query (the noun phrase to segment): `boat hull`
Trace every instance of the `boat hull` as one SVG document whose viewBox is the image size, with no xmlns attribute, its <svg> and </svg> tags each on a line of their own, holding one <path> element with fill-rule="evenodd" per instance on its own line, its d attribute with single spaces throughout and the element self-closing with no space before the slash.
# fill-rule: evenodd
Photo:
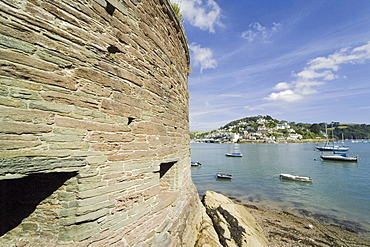
<svg viewBox="0 0 370 247">
<path fill-rule="evenodd" d="M 225 174 L 217 173 L 216 176 L 218 179 L 228 179 L 228 180 L 232 179 L 232 175 L 228 174 Z"/>
<path fill-rule="evenodd" d="M 325 160 L 334 161 L 341 161 L 352 162 L 356 162 L 358 161 L 358 157 L 351 157 L 336 155 L 330 155 L 324 156 L 326 155 L 320 155 L 321 159 Z"/>
<path fill-rule="evenodd" d="M 231 157 L 241 157 L 244 156 L 240 153 L 226 153 L 226 156 Z"/>
<path fill-rule="evenodd" d="M 339 151 L 344 152 L 349 150 L 349 148 L 345 147 L 316 147 L 317 150 L 322 151 Z"/>
</svg>

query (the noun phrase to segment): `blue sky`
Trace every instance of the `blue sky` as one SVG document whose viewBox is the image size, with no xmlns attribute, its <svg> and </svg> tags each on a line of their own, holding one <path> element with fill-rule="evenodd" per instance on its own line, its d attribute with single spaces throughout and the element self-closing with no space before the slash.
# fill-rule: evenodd
<svg viewBox="0 0 370 247">
<path fill-rule="evenodd" d="M 359 123 L 370 124 L 370 0 L 189 0 L 172 0 L 180 5 L 186 35 L 191 53 L 191 73 L 189 77 L 190 109 L 190 131 L 217 129 L 231 121 L 250 116 L 269 115 L 277 119 L 291 122 L 316 123 L 324 122 Z"/>
</svg>

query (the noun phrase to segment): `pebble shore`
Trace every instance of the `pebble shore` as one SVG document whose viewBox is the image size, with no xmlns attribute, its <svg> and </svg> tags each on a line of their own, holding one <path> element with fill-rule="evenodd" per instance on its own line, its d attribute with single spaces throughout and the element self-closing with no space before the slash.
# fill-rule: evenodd
<svg viewBox="0 0 370 247">
<path fill-rule="evenodd" d="M 254 202 L 232 199 L 237 203 L 244 205 L 253 216 L 257 222 L 262 228 L 264 234 L 268 240 L 268 246 L 349 246 L 353 247 L 366 246 L 370 246 L 370 238 L 368 238 L 370 234 L 367 232 L 366 238 L 363 233 L 361 233 L 347 227 L 347 226 L 335 223 L 321 222 L 320 220 L 313 217 L 308 217 L 291 210 L 269 208 Z"/>
</svg>

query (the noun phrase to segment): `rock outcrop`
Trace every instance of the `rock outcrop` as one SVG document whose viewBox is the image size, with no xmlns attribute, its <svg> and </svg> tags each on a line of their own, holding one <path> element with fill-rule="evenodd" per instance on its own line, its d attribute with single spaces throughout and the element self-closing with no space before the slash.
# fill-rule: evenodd
<svg viewBox="0 0 370 247">
<path fill-rule="evenodd" d="M 219 241 L 222 246 L 251 246 L 249 247 L 267 246 L 267 241 L 260 227 L 256 222 L 254 218 L 244 206 L 233 202 L 232 200 L 218 193 L 210 191 L 207 191 L 204 195 L 202 200 L 207 212 L 213 223 L 213 226 L 218 235 Z"/>
</svg>

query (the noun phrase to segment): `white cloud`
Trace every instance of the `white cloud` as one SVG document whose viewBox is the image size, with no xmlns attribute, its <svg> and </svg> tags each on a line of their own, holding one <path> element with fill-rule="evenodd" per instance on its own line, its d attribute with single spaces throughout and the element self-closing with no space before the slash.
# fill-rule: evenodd
<svg viewBox="0 0 370 247">
<path fill-rule="evenodd" d="M 180 6 L 180 11 L 184 19 L 190 23 L 190 24 L 203 30 L 207 30 L 212 33 L 216 32 L 215 31 L 215 26 L 223 26 L 220 20 L 221 14 L 221 9 L 217 3 L 213 0 L 172 0 Z"/>
<path fill-rule="evenodd" d="M 272 93 L 267 97 L 263 99 L 267 100 L 272 101 L 276 100 L 290 102 L 294 102 L 299 100 L 303 98 L 302 96 L 296 93 L 292 90 L 288 90 L 290 89 L 276 93 Z"/>
<path fill-rule="evenodd" d="M 241 36 L 242 38 L 246 39 L 250 42 L 254 41 L 256 39 L 257 35 L 257 33 L 250 30 L 246 30 L 248 31 L 243 32 Z"/>
<path fill-rule="evenodd" d="M 200 66 L 201 73 L 202 72 L 204 68 L 205 69 L 215 68 L 217 66 L 217 62 L 213 57 L 213 53 L 211 49 L 209 48 L 202 48 L 200 45 L 193 43 L 189 45 L 189 47 L 192 53 L 192 61 L 194 61 L 194 66 Z"/>
<path fill-rule="evenodd" d="M 348 47 L 344 48 L 337 52 L 326 57 L 318 57 L 309 61 L 304 69 L 298 73 L 293 73 L 293 75 L 296 79 L 290 83 L 282 82 L 275 85 L 274 90 L 279 92 L 274 92 L 264 99 L 268 100 L 278 100 L 290 102 L 297 101 L 304 98 L 304 95 L 309 95 L 319 92 L 315 88 L 339 77 L 333 73 L 340 69 L 340 65 L 347 64 L 359 64 L 364 63 L 368 60 L 370 60 L 370 41 L 366 44 L 352 49 Z"/>
<path fill-rule="evenodd" d="M 260 24 L 259 22 L 254 22 L 249 25 L 250 29 L 245 31 L 241 34 L 241 37 L 251 42 L 255 40 L 259 37 L 261 38 L 262 42 L 268 42 L 268 41 L 271 37 L 273 34 L 278 32 L 281 26 L 281 24 L 279 23 L 275 23 L 275 22 L 271 25 L 273 25 L 271 29 L 268 29 Z"/>
<path fill-rule="evenodd" d="M 289 83 L 285 82 L 281 82 L 277 84 L 276 84 L 274 88 L 274 90 L 278 90 L 277 91 L 281 90 L 285 90 L 290 88 L 290 87 Z"/>
</svg>

